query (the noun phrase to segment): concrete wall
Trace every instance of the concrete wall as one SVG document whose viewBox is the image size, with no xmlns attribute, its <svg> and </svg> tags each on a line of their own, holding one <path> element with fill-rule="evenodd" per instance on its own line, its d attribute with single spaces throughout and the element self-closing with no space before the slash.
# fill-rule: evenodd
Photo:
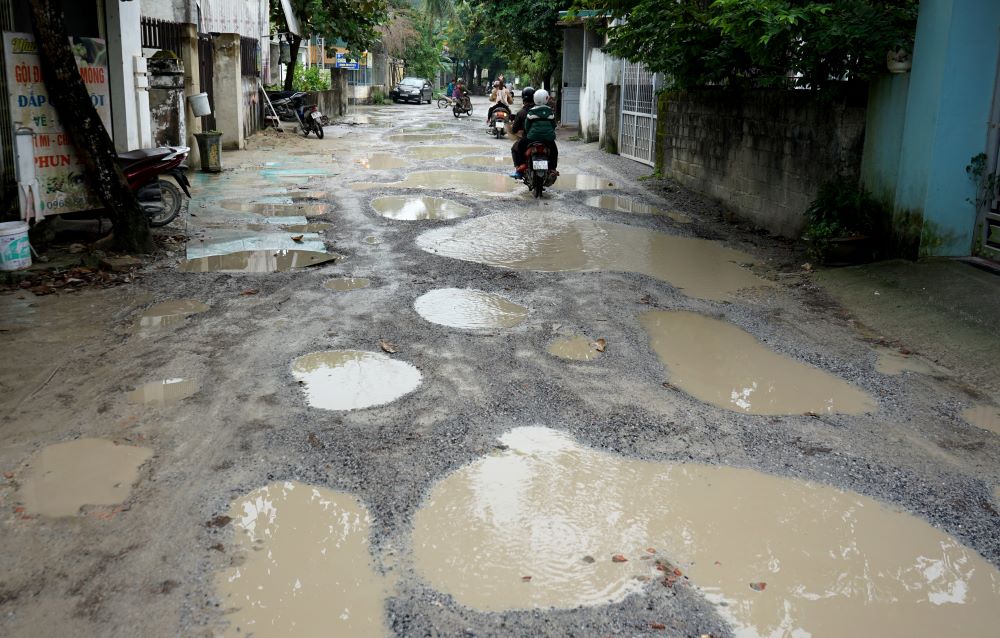
<svg viewBox="0 0 1000 638">
<path fill-rule="evenodd" d="M 140 24 L 141 13 L 139 3 L 129 2 L 106 3 L 109 85 L 111 95 L 113 135 L 116 149 L 121 152 L 149 145 L 151 136 L 149 127 L 148 98 L 145 87 L 139 86 L 145 81 L 144 77 L 137 79 L 135 59 L 142 57 Z"/>
<path fill-rule="evenodd" d="M 607 97 L 607 84 L 611 83 L 616 84 L 620 82 L 621 61 L 606 55 L 599 47 L 589 47 L 585 82 L 580 99 L 580 135 L 585 142 L 599 141 L 602 132 L 607 126 L 605 121 L 606 113 L 605 104 Z M 590 37 L 598 37 L 588 35 L 588 44 Z"/>
<path fill-rule="evenodd" d="M 332 89 L 325 91 L 317 92 L 309 95 L 305 101 L 309 104 L 316 104 L 321 112 L 328 117 L 333 118 L 347 114 L 348 99 L 346 72 L 341 69 L 334 69 L 332 75 Z"/>
<path fill-rule="evenodd" d="M 150 87 L 149 92 L 151 126 L 153 146 L 186 144 L 186 110 L 184 90 L 184 66 L 182 61 L 170 59 L 153 59 L 148 62 Z"/>
<path fill-rule="evenodd" d="M 621 90 L 620 84 L 610 83 L 605 86 L 605 96 L 602 121 L 603 125 L 600 132 L 600 147 L 609 153 L 618 154 L 618 149 L 620 120 Z"/>
<path fill-rule="evenodd" d="M 213 41 L 214 63 L 213 70 L 214 100 L 216 124 L 217 129 L 222 132 L 222 147 L 227 150 L 239 150 L 245 147 L 245 135 L 244 122 L 245 116 L 244 87 L 243 78 L 238 71 L 241 67 L 240 35 L 235 33 L 222 33 L 214 36 Z"/>
<path fill-rule="evenodd" d="M 856 178 L 860 172 L 865 126 L 865 96 L 820 103 L 809 91 L 757 91 L 735 94 L 720 90 L 706 89 L 696 91 L 662 93 L 658 104 L 657 169 L 684 185 L 716 199 L 738 215 L 775 234 L 790 237 L 799 236 L 804 223 L 803 213 L 813 199 L 820 185 L 838 176 Z"/>
</svg>

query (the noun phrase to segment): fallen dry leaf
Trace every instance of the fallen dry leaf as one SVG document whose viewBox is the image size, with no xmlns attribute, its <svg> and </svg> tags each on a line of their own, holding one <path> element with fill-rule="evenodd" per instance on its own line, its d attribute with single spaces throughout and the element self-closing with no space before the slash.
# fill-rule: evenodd
<svg viewBox="0 0 1000 638">
<path fill-rule="evenodd" d="M 225 552 L 224 545 L 221 543 L 217 543 L 217 544 L 210 546 L 209 550 L 210 549 L 220 552 Z"/>
<path fill-rule="evenodd" d="M 596 351 L 603 353 L 606 348 L 607 342 L 604 338 L 600 338 L 595 341 L 593 345 Z"/>
<path fill-rule="evenodd" d="M 532 580 L 532 576 L 528 575 L 521 577 L 522 582 L 529 582 Z"/>
<path fill-rule="evenodd" d="M 654 554 L 656 553 L 656 549 L 651 547 L 647 547 L 649 548 L 646 548 L 646 552 L 650 554 Z"/>
<path fill-rule="evenodd" d="M 14 473 L 12 472 L 4 472 L 3 476 L 7 479 L 11 479 L 14 478 Z"/>
<path fill-rule="evenodd" d="M 649 628 L 656 630 L 665 630 L 666 628 L 665 624 L 659 623 L 651 623 Z"/>
<path fill-rule="evenodd" d="M 206 526 L 212 528 L 219 528 L 224 527 L 229 524 L 233 519 L 229 516 L 225 515 L 217 516 L 206 523 Z"/>
<path fill-rule="evenodd" d="M 766 587 L 766 582 L 755 582 L 750 584 L 750 588 L 755 591 L 764 591 Z"/>
<path fill-rule="evenodd" d="M 379 340 L 379 345 L 381 349 L 387 353 L 393 354 L 398 352 L 396 345 L 386 340 L 382 339 L 383 340 Z"/>
<path fill-rule="evenodd" d="M 303 240 L 304 235 L 297 235 L 295 236 L 291 236 L 292 241 L 297 243 L 301 243 Z"/>
<path fill-rule="evenodd" d="M 244 290 L 239 294 L 242 296 L 246 296 L 255 295 L 259 293 L 259 289 L 253 288 L 249 288 Z"/>
<path fill-rule="evenodd" d="M 624 555 L 620 554 L 616 554 L 612 556 L 612 561 L 617 563 L 621 563 L 629 561 L 628 560 Z"/>
</svg>

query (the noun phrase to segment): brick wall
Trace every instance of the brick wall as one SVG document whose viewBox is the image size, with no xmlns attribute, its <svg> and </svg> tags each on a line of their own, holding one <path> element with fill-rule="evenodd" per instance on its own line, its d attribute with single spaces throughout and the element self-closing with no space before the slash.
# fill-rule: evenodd
<svg viewBox="0 0 1000 638">
<path fill-rule="evenodd" d="M 685 186 L 719 201 L 734 213 L 775 234 L 791 237 L 799 236 L 803 225 L 803 214 L 821 184 L 837 176 L 856 178 L 859 174 L 863 145 L 866 114 L 864 95 L 853 94 L 834 100 L 819 101 L 814 94 L 804 91 L 764 90 L 736 93 L 713 89 L 666 93 L 659 95 L 656 168 Z"/>
</svg>

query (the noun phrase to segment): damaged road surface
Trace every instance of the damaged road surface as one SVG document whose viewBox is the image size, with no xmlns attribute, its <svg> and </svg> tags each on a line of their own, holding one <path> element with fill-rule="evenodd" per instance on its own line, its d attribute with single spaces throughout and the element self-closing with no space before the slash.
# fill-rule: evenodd
<svg viewBox="0 0 1000 638">
<path fill-rule="evenodd" d="M 886 335 L 874 334 L 819 289 L 793 247 L 719 222 L 718 209 L 680 190 L 652 190 L 643 167 L 578 142 L 560 141 L 560 180 L 538 201 L 507 175 L 510 140 L 488 137 L 480 116 L 456 119 L 447 108 L 397 105 L 367 108 L 327 128 L 324 140 L 267 132 L 251 137 L 250 150 L 224 155 L 224 173 L 194 175 L 190 210 L 173 224 L 189 238 L 183 254 L 161 256 L 126 286 L 37 295 L 27 289 L 0 293 L 0 557 L 0 636 L 677 636 L 696 637 L 991 636 L 1000 628 L 1000 390 Z"/>
</svg>

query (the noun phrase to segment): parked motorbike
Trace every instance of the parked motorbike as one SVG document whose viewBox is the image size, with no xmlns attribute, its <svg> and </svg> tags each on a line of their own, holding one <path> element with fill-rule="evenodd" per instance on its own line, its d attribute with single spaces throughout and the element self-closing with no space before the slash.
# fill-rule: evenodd
<svg viewBox="0 0 1000 638">
<path fill-rule="evenodd" d="M 522 180 L 536 198 L 540 198 L 545 187 L 553 186 L 558 176 L 558 171 L 550 167 L 548 146 L 540 142 L 533 142 L 527 148 L 525 154 L 525 167 Z"/>
<path fill-rule="evenodd" d="M 183 199 L 180 188 L 190 198 L 190 183 L 186 175 L 187 166 L 185 162 L 190 151 L 189 147 L 178 146 L 140 149 L 118 154 L 117 161 L 123 172 L 131 189 L 136 195 L 142 209 L 148 217 L 150 226 L 159 227 L 168 224 L 179 214 L 183 204 Z M 171 177 L 172 181 L 163 177 Z"/>
<path fill-rule="evenodd" d="M 452 108 L 454 117 L 459 118 L 461 114 L 465 114 L 471 117 L 473 110 L 472 102 L 470 97 L 466 95 L 460 99 L 456 100 Z"/>
<path fill-rule="evenodd" d="M 491 115 L 487 129 L 487 132 L 494 135 L 498 139 L 506 134 L 506 123 L 510 120 L 511 116 L 510 110 L 501 105 L 495 109 Z"/>
<path fill-rule="evenodd" d="M 275 112 L 281 121 L 297 122 L 304 137 L 308 137 L 310 132 L 315 132 L 318 139 L 323 139 L 324 135 L 323 126 L 329 123 L 328 119 L 321 113 L 316 105 L 305 105 L 305 98 L 309 94 L 305 92 L 276 91 L 267 93 Z"/>
</svg>

